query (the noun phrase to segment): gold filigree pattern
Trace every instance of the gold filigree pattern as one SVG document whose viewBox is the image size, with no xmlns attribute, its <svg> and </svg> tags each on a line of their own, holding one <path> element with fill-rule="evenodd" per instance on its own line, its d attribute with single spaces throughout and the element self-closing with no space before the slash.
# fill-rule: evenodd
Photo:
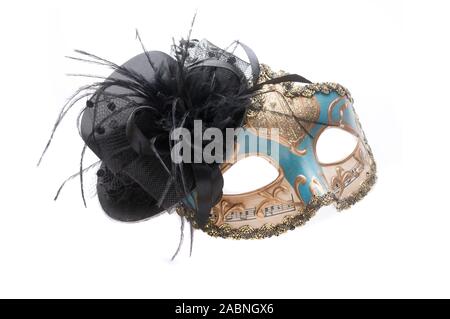
<svg viewBox="0 0 450 319">
<path fill-rule="evenodd" d="M 305 98 L 301 97 L 291 98 L 287 98 L 282 94 L 283 88 L 281 84 L 275 85 L 269 85 L 267 89 L 268 92 L 255 98 L 252 107 L 247 114 L 246 119 L 246 127 L 256 130 L 259 128 L 277 128 L 279 131 L 279 141 L 297 155 L 302 156 L 306 154 L 306 150 L 297 148 L 318 119 L 320 115 L 320 106 L 315 98 Z"/>
<path fill-rule="evenodd" d="M 330 94 L 331 92 L 335 92 L 343 97 L 346 96 L 352 103 L 353 101 L 349 91 L 346 88 L 339 84 L 330 82 L 325 82 L 321 83 L 317 83 L 309 84 L 302 86 L 295 85 L 287 83 L 283 85 L 285 89 L 284 94 L 289 97 L 295 97 L 300 96 L 309 98 L 313 97 L 317 93 Z"/>
<path fill-rule="evenodd" d="M 247 113 L 245 122 L 247 127 L 251 129 L 256 129 L 260 127 L 279 129 L 279 135 L 280 143 L 284 145 L 297 155 L 302 156 L 306 154 L 306 149 L 299 149 L 300 144 L 308 133 L 313 127 L 320 116 L 320 106 L 318 102 L 314 97 L 290 96 L 286 96 L 286 83 L 282 84 L 271 84 L 264 87 L 265 94 L 260 94 L 253 98 L 253 102 Z M 262 72 L 258 82 L 262 82 L 284 74 L 285 72 L 273 73 L 268 66 L 261 65 Z"/>
<path fill-rule="evenodd" d="M 331 92 L 335 92 L 342 97 L 346 96 L 352 103 L 353 101 L 350 92 L 343 86 L 339 84 L 330 82 L 316 83 L 308 84 L 304 85 L 299 83 L 289 82 L 284 82 L 282 85 L 283 89 L 282 93 L 287 97 L 291 98 L 300 96 L 308 98 L 312 97 L 317 93 L 330 94 Z M 259 80 L 261 82 L 287 74 L 285 71 L 274 72 L 268 65 L 262 64 L 260 66 L 262 71 Z"/>
<path fill-rule="evenodd" d="M 347 108 L 351 105 L 348 100 L 346 100 L 342 97 L 340 97 L 331 102 L 328 111 L 328 122 L 329 124 L 333 124 L 341 126 L 345 126 L 344 119 L 344 113 Z M 332 114 L 335 108 L 341 100 L 344 100 L 344 104 L 339 107 L 339 118 L 337 123 L 333 121 L 333 117 Z"/>
<path fill-rule="evenodd" d="M 365 163 L 365 159 L 363 151 L 360 147 L 357 151 L 355 151 L 352 157 L 356 160 L 356 165 L 350 169 L 346 170 L 341 166 L 339 165 L 335 167 L 336 175 L 332 176 L 331 180 L 330 185 L 334 193 L 336 193 L 339 199 L 342 195 L 346 187 L 360 176 L 360 174 L 364 171 Z"/>
<path fill-rule="evenodd" d="M 336 169 L 336 175 L 332 177 L 331 181 L 331 185 L 333 189 L 337 194 L 339 198 L 342 194 L 347 184 L 350 183 L 353 178 L 353 173 L 350 171 L 345 171 L 342 167 L 338 166 L 334 169 Z"/>
</svg>

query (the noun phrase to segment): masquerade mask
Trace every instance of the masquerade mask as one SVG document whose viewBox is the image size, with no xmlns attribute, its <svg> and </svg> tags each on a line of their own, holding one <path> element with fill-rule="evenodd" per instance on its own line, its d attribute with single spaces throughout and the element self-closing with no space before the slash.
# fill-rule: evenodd
<svg viewBox="0 0 450 319">
<path fill-rule="evenodd" d="M 83 157 L 87 147 L 99 157 L 97 176 L 97 194 L 102 207 L 109 216 L 120 221 L 136 221 L 146 219 L 166 211 L 176 211 L 192 225 L 214 236 L 241 238 L 261 238 L 279 234 L 303 224 L 322 206 L 334 203 L 339 210 L 346 208 L 364 196 L 375 182 L 375 162 L 353 107 L 353 100 L 347 90 L 340 85 L 331 83 L 313 83 L 296 74 L 274 73 L 267 65 L 260 65 L 253 51 L 245 45 L 237 42 L 247 54 L 249 63 L 207 42 L 187 39 L 173 46 L 173 57 L 158 51 L 144 51 L 121 66 L 86 52 L 77 51 L 81 56 L 72 58 L 109 67 L 114 71 L 109 77 L 81 88 L 64 107 L 56 124 L 55 129 L 71 107 L 84 98 L 89 98 L 79 117 L 79 129 L 85 144 L 82 152 L 80 176 L 83 199 L 83 173 L 92 166 L 84 167 Z M 265 186 L 246 192 L 223 193 L 223 175 L 249 155 L 268 161 L 277 172 L 275 179 Z M 355 148 L 342 160 L 323 164 L 317 157 L 317 145 L 326 130 L 342 130 L 353 136 L 357 142 Z M 239 129 L 232 139 L 227 139 L 215 151 L 232 150 L 231 154 L 224 152 L 226 161 L 195 160 L 191 159 L 208 148 L 208 141 L 196 142 L 196 123 L 200 119 L 199 135 L 206 135 L 207 130 L 213 128 L 225 137 L 228 129 Z M 192 135 L 182 139 L 183 153 L 191 150 L 193 155 L 180 162 L 174 159 L 177 142 L 172 139 L 173 133 L 182 128 Z M 276 129 L 278 134 L 272 134 L 272 129 Z"/>
<path fill-rule="evenodd" d="M 212 216 L 205 230 L 211 235 L 215 236 L 239 238 L 262 238 L 280 234 L 304 223 L 322 206 L 334 203 L 338 210 L 345 209 L 366 195 L 376 180 L 376 168 L 373 156 L 353 107 L 353 100 L 347 90 L 339 84 L 329 83 L 310 84 L 301 86 L 290 83 L 264 85 L 262 90 L 266 92 L 255 98 L 247 113 L 243 127 L 245 131 L 238 136 L 232 162 L 222 165 L 221 170 L 223 174 L 241 160 L 251 155 L 264 158 L 277 169 L 278 175 L 272 182 L 265 186 L 249 192 L 223 195 L 218 204 L 214 206 Z M 355 147 L 346 157 L 338 161 L 321 163 L 317 155 L 317 143 L 326 130 L 330 130 L 330 134 L 336 134 L 335 130 L 343 130 L 354 136 L 357 142 Z M 270 136 L 262 135 L 260 128 L 279 128 L 279 138 L 271 143 L 279 143 L 276 158 L 265 150 L 257 147 L 266 144 Z M 265 82 L 278 78 L 283 75 L 272 72 L 269 67 L 263 66 L 259 82 Z M 244 149 L 243 144 L 252 146 Z M 251 143 L 245 142 L 245 138 L 249 139 Z"/>
</svg>

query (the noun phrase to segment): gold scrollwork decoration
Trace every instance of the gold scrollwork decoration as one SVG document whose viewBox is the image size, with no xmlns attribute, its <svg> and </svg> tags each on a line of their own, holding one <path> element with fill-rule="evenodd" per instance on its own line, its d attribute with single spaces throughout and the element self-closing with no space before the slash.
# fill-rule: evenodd
<svg viewBox="0 0 450 319">
<path fill-rule="evenodd" d="M 285 192 L 289 192 L 289 191 L 285 186 L 279 185 L 278 185 L 271 191 L 267 190 L 263 190 L 257 194 L 265 198 L 256 208 L 256 216 L 259 218 L 264 218 L 264 214 L 263 210 L 267 204 L 279 204 L 290 203 L 290 202 L 279 197 L 279 193 Z"/>
<path fill-rule="evenodd" d="M 240 212 L 244 212 L 245 208 L 243 204 L 241 203 L 236 204 L 232 204 L 227 201 L 223 199 L 213 208 L 214 224 L 217 226 L 223 224 L 226 216 L 230 213 L 235 211 Z"/>
</svg>

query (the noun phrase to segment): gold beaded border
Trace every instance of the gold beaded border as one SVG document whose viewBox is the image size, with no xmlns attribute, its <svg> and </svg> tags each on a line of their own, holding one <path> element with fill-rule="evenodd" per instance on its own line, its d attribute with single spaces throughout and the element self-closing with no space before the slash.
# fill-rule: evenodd
<svg viewBox="0 0 450 319">
<path fill-rule="evenodd" d="M 294 82 L 284 82 L 280 84 L 282 87 L 284 92 L 282 93 L 287 97 L 296 97 L 300 96 L 309 98 L 313 97 L 317 93 L 330 94 L 331 92 L 335 92 L 341 96 L 346 96 L 349 100 L 353 102 L 353 99 L 348 89 L 341 85 L 337 83 L 329 82 L 302 84 Z M 262 64 L 260 66 L 261 70 L 261 74 L 258 82 L 263 82 L 272 79 L 289 74 L 284 71 L 274 72 L 268 65 Z"/>
</svg>

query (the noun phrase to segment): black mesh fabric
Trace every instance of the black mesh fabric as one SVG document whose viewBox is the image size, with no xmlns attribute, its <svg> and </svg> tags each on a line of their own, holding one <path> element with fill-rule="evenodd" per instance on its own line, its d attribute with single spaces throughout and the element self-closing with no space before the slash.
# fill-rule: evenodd
<svg viewBox="0 0 450 319">
<path fill-rule="evenodd" d="M 129 222 L 138 221 L 153 216 L 159 212 L 160 208 L 156 205 L 156 201 L 138 184 L 133 179 L 122 173 L 113 174 L 103 162 L 101 167 L 97 172 L 97 192 L 100 203 L 105 212 L 112 218 L 120 221 Z"/>
<path fill-rule="evenodd" d="M 252 74 L 251 64 L 239 58 L 230 52 L 228 52 L 216 46 L 207 40 L 203 39 L 201 40 L 192 40 L 190 44 L 190 48 L 188 50 L 189 56 L 186 61 L 188 65 L 201 61 L 201 60 L 214 59 L 226 62 L 234 66 L 240 70 L 249 81 L 253 81 Z"/>
</svg>

